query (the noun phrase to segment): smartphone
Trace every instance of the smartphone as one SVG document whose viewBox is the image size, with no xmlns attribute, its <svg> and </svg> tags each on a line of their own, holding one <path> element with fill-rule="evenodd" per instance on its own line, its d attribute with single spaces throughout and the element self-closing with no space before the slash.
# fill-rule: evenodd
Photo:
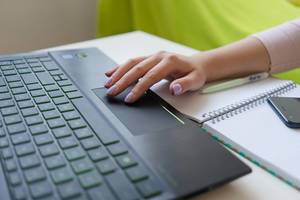
<svg viewBox="0 0 300 200">
<path fill-rule="evenodd" d="M 280 118 L 283 121 L 285 125 L 291 128 L 300 128 L 300 98 L 284 97 L 271 97 L 267 99 L 267 100 L 269 104 L 275 112 Z"/>
</svg>

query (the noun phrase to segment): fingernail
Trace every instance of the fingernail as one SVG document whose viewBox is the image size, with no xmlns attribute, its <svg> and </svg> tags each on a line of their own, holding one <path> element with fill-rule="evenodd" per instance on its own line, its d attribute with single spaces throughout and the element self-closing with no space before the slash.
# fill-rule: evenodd
<svg viewBox="0 0 300 200">
<path fill-rule="evenodd" d="M 182 88 L 180 84 L 177 83 L 172 86 L 173 94 L 177 96 L 178 95 L 182 94 Z"/>
<path fill-rule="evenodd" d="M 105 84 L 105 87 L 109 87 L 110 86 L 112 82 L 112 78 L 109 78 Z"/>
<path fill-rule="evenodd" d="M 107 94 L 110 95 L 112 95 L 116 92 L 117 88 L 115 84 L 114 86 L 113 86 L 107 90 Z"/>
<path fill-rule="evenodd" d="M 132 103 L 134 99 L 134 96 L 132 92 L 131 92 L 125 97 L 124 101 L 127 103 Z"/>
</svg>

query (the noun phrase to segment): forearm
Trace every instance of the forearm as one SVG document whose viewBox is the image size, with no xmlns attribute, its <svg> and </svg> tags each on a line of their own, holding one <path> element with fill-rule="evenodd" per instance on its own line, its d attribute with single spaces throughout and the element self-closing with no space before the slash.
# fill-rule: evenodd
<svg viewBox="0 0 300 200">
<path fill-rule="evenodd" d="M 206 72 L 207 78 L 207 82 L 219 80 L 229 78 L 244 76 L 250 74 L 269 71 L 270 65 L 270 59 L 267 51 L 263 44 L 257 39 L 253 37 L 250 37 L 226 46 L 194 55 L 193 58 L 197 62 L 202 65 Z"/>
</svg>

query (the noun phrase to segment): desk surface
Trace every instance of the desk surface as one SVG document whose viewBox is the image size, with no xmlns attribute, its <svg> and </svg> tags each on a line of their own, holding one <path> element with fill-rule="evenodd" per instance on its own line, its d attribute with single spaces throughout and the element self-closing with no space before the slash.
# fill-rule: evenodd
<svg viewBox="0 0 300 200">
<path fill-rule="evenodd" d="M 194 200 L 218 199 L 229 200 L 250 200 L 257 199 L 255 200 L 270 199 L 300 199 L 300 192 L 289 186 L 285 183 L 250 162 L 237 154 L 234 154 L 251 167 L 253 171 L 251 174 L 234 181 L 211 191 L 192 198 Z M 128 58 L 144 55 L 149 55 L 161 50 L 169 51 L 179 53 L 186 55 L 190 55 L 198 51 L 191 48 L 151 35 L 141 32 L 133 32 L 115 36 L 66 45 L 58 47 L 50 48 L 50 50 L 57 50 L 74 48 L 97 47 L 113 59 L 118 63 L 124 63 Z"/>
</svg>

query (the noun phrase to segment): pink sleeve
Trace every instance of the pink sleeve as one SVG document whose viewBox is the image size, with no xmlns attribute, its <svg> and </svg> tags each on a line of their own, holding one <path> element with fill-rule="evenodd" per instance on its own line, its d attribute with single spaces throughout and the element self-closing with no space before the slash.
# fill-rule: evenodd
<svg viewBox="0 0 300 200">
<path fill-rule="evenodd" d="M 271 73 L 276 73 L 289 70 L 293 68 L 300 67 L 300 18 L 283 24 L 278 26 L 256 34 L 253 36 L 259 39 L 263 43 L 267 50 L 269 54 L 271 61 Z"/>
</svg>

